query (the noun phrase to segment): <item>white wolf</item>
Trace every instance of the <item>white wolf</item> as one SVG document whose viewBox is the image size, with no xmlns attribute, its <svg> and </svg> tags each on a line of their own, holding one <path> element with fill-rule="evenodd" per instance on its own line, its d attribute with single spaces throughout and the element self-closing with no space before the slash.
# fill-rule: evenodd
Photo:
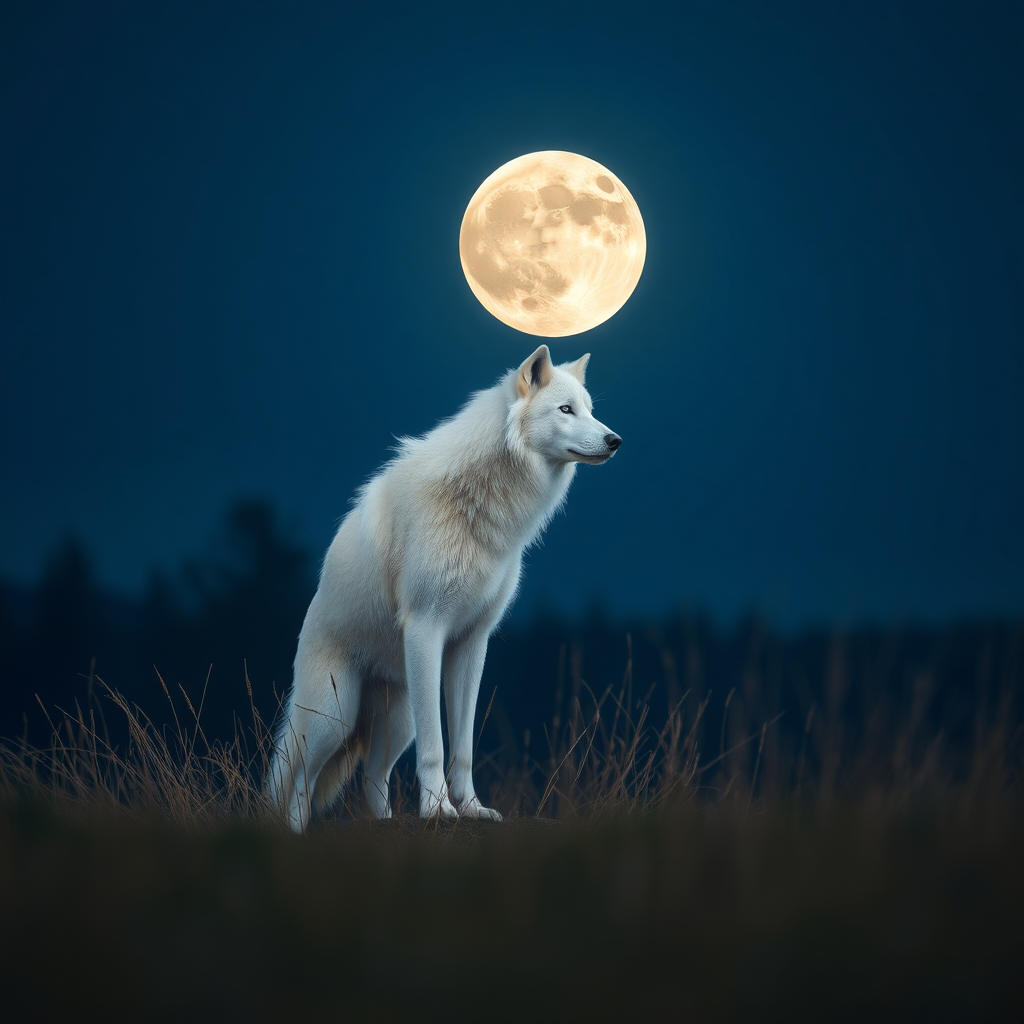
<svg viewBox="0 0 1024 1024">
<path fill-rule="evenodd" d="M 421 815 L 501 817 L 478 800 L 472 780 L 473 723 L 488 639 L 517 591 L 523 550 L 536 539 L 565 498 L 578 462 L 602 464 L 616 452 L 622 439 L 594 418 L 584 379 L 589 353 L 571 364 L 553 365 L 547 345 L 542 345 L 515 370 L 508 372 L 493 388 L 474 394 L 461 411 L 422 437 L 401 439 L 397 456 L 363 487 L 325 555 L 319 586 L 306 615 L 298 642 L 293 684 L 284 707 L 267 784 L 269 798 L 295 831 L 305 830 L 313 807 L 323 813 L 338 797 L 361 759 L 369 809 L 378 817 L 390 816 L 389 779 L 396 760 L 415 739 Z M 440 706 L 442 668 L 450 747 L 447 777 L 444 769 Z"/>
</svg>

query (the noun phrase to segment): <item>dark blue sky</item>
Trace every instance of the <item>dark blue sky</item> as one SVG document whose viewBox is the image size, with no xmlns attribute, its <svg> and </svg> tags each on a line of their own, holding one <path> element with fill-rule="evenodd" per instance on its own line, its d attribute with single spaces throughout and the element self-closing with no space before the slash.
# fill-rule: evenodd
<svg viewBox="0 0 1024 1024">
<path fill-rule="evenodd" d="M 725 619 L 756 607 L 781 624 L 1024 612 L 1024 7 L 1018 3 L 783 3 L 362 5 L 315 3 L 23 3 L 0 7 L 0 577 L 30 583 L 61 536 L 79 534 L 108 587 L 140 592 L 151 569 L 203 550 L 234 496 L 271 497 L 298 540 L 322 552 L 355 487 L 384 460 L 393 435 L 423 432 L 537 344 L 490 317 L 473 298 L 459 268 L 458 231 L 464 207 L 482 179 L 506 160 L 537 149 L 577 150 L 612 168 L 639 202 L 648 232 L 647 268 L 633 297 L 613 319 L 585 335 L 551 342 L 558 361 L 593 352 L 588 378 L 600 418 L 625 438 L 612 464 L 580 470 L 566 509 L 530 558 L 518 615 L 549 606 L 574 615 L 598 603 L 617 615 L 702 607 Z"/>
</svg>

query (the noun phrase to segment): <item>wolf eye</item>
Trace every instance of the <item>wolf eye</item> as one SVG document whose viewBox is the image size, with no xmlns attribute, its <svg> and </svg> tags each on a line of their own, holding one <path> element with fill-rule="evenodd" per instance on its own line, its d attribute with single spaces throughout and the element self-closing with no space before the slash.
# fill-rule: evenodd
<svg viewBox="0 0 1024 1024">
<path fill-rule="evenodd" d="M 573 410 L 571 405 L 566 404 L 559 407 L 559 411 L 565 414 L 573 414 Z"/>
</svg>

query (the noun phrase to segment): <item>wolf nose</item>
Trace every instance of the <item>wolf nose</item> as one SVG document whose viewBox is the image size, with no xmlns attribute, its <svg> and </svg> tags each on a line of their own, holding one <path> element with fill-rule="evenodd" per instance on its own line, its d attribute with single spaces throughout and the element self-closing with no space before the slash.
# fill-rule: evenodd
<svg viewBox="0 0 1024 1024">
<path fill-rule="evenodd" d="M 604 440 L 608 448 L 613 451 L 618 449 L 622 442 L 621 436 L 613 433 L 609 433 L 605 435 Z"/>
</svg>

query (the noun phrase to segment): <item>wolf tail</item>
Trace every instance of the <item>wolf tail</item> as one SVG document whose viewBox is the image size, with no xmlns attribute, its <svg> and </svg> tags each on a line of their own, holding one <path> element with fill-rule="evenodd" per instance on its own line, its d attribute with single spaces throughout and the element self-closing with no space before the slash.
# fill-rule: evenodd
<svg viewBox="0 0 1024 1024">
<path fill-rule="evenodd" d="M 341 749 L 319 764 L 312 758 L 312 752 L 306 746 L 304 737 L 296 737 L 286 724 L 278 738 L 275 751 L 264 785 L 265 796 L 273 811 L 284 819 L 295 832 L 302 833 L 309 824 L 311 809 L 322 815 L 335 803 L 350 780 L 362 756 L 362 745 L 355 736 L 352 742 L 345 742 Z"/>
<path fill-rule="evenodd" d="M 286 704 L 286 711 L 276 733 L 273 758 L 265 781 L 264 791 L 271 806 L 296 833 L 305 831 L 314 808 L 320 813 L 333 803 L 352 774 L 361 756 L 363 746 L 356 728 L 360 698 L 358 681 L 342 668 L 337 685 L 335 674 L 326 668 L 314 674 L 309 671 L 301 655 L 297 658 L 295 682 Z M 327 687 L 310 686 L 310 681 L 325 677 L 330 681 Z"/>
<path fill-rule="evenodd" d="M 292 806 L 297 786 L 297 775 L 305 773 L 301 748 L 297 738 L 289 727 L 289 721 L 286 717 L 279 727 L 274 746 L 274 752 L 264 784 L 264 794 L 272 810 L 288 823 L 294 832 L 303 832 L 309 821 L 308 809 L 304 815 L 299 808 L 295 808 L 296 813 L 292 814 Z"/>
</svg>

